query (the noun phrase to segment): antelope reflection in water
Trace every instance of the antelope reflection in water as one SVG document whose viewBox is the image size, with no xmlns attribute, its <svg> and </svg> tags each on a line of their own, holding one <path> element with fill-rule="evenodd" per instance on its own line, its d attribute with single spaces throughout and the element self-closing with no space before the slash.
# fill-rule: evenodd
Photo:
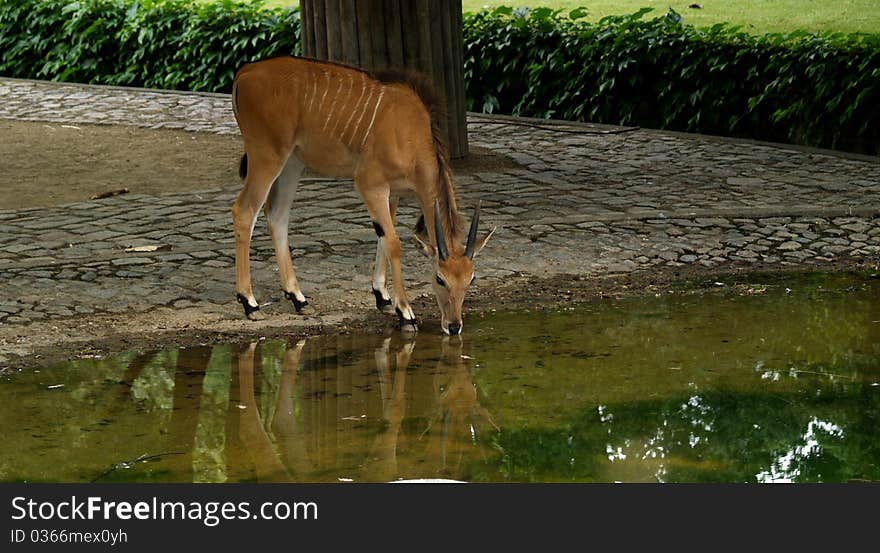
<svg viewBox="0 0 880 553">
<path fill-rule="evenodd" d="M 484 432 L 498 429 L 482 403 L 459 338 L 392 336 L 373 344 L 372 353 L 357 359 L 349 348 L 302 341 L 286 347 L 274 397 L 258 397 L 255 372 L 263 357 L 257 344 L 244 345 L 237 356 L 239 398 L 237 422 L 238 454 L 227 455 L 230 473 L 243 470 L 258 481 L 390 481 L 403 478 L 443 478 L 468 479 L 468 462 L 486 459 Z"/>
</svg>

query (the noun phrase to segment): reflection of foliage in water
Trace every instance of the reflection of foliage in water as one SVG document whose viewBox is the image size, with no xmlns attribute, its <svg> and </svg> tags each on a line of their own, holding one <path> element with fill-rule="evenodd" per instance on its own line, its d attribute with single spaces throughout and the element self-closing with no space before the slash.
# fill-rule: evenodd
<svg viewBox="0 0 880 553">
<path fill-rule="evenodd" d="M 193 482 L 223 482 L 227 481 L 225 451 L 226 443 L 226 413 L 229 403 L 232 362 L 229 346 L 214 347 L 202 383 L 202 393 L 200 402 L 198 423 L 195 434 L 193 452 Z"/>
<path fill-rule="evenodd" d="M 15 451 L 15 455 L 0 457 L 0 481 L 87 481 L 106 470 L 113 463 L 135 458 L 147 451 L 160 451 L 154 444 L 160 433 L 153 430 L 166 428 L 170 410 L 163 410 L 160 405 L 167 404 L 167 383 L 163 377 L 141 383 L 140 393 L 144 403 L 132 404 L 132 390 L 125 385 L 127 367 L 148 356 L 131 353 L 112 357 L 77 360 L 32 372 L 24 372 L 0 384 L 0 420 L 22 422 L 6 428 L 7 451 Z M 166 360 L 173 360 L 176 352 L 171 351 L 162 354 Z"/>
<path fill-rule="evenodd" d="M 499 456 L 476 471 L 482 478 L 521 481 L 606 481 L 617 463 L 642 464 L 634 479 L 695 482 L 816 481 L 845 481 L 849 479 L 880 479 L 880 441 L 875 440 L 880 423 L 880 391 L 860 384 L 847 384 L 801 396 L 707 392 L 666 400 L 597 406 L 576 416 L 565 425 L 554 429 L 534 427 L 504 429 L 493 438 Z"/>
<path fill-rule="evenodd" d="M 752 481 L 774 478 L 805 481 L 879 477 L 877 436 L 877 382 L 880 372 L 880 282 L 840 274 L 791 277 L 744 277 L 768 285 L 737 284 L 734 279 L 710 293 L 681 290 L 648 301 L 638 298 L 588 303 L 581 310 L 542 317 L 502 314 L 488 321 L 470 344 L 481 366 L 476 380 L 489 399 L 486 405 L 504 429 L 495 439 L 499 452 L 484 477 L 520 480 L 578 480 L 613 479 L 625 465 L 621 479 Z M 636 458 L 645 465 L 634 469 Z"/>
<path fill-rule="evenodd" d="M 340 469 L 347 476 L 367 458 L 394 461 L 398 475 L 438 475 L 473 480 L 561 481 L 655 480 L 674 481 L 839 480 L 880 477 L 878 436 L 878 354 L 880 309 L 876 304 L 880 283 L 835 276 L 786 281 L 792 292 L 772 283 L 762 294 L 740 296 L 749 288 L 734 284 L 703 295 L 682 291 L 658 297 L 590 302 L 577 311 L 546 314 L 502 313 L 471 322 L 465 340 L 466 370 L 438 373 L 436 345 L 422 335 L 406 374 L 406 407 L 395 447 L 377 448 L 390 424 L 380 400 L 393 392 L 393 370 L 381 386 L 369 370 L 377 343 L 317 342 L 295 377 L 289 428 L 276 424 L 285 345 L 268 341 L 259 348 L 254 373 L 261 425 L 288 461 L 314 455 L 315 465 L 304 463 L 293 472 L 307 479 L 334 479 Z M 0 480 L 83 480 L 99 474 L 112 464 L 144 454 L 176 451 L 193 433 L 192 466 L 195 481 L 236 480 L 240 462 L 231 452 L 227 423 L 241 415 L 229 396 L 238 379 L 231 347 L 216 347 L 207 366 L 189 375 L 175 351 L 74 362 L 39 374 L 15 376 L 16 384 L 1 390 L 14 400 L 0 404 L 0 420 L 27 421 L 9 430 L 9 444 L 19 452 L 15 460 L 0 459 Z M 502 429 L 498 434 L 484 418 L 448 425 L 437 413 L 437 398 L 451 387 L 462 391 L 477 386 L 479 402 Z M 173 435 L 174 380 L 202 396 L 183 395 L 183 409 L 198 410 L 198 424 Z M 107 477 L 123 480 L 172 478 L 145 465 Z M 460 464 L 447 463 L 451 445 L 463 444 Z M 155 467 L 172 471 L 180 457 L 168 457 Z M 365 480 L 379 474 L 373 463 Z M 138 358 L 147 364 L 135 372 Z"/>
<path fill-rule="evenodd" d="M 876 360 L 880 340 L 880 310 L 880 282 L 860 280 L 846 274 L 789 278 L 788 286 L 771 284 L 762 295 L 747 295 L 756 286 L 730 285 L 710 293 L 678 293 L 650 299 L 638 298 L 587 303 L 575 311 L 542 316 L 514 313 L 494 315 L 471 340 L 470 347 L 481 364 L 480 387 L 491 397 L 505 396 L 501 413 L 514 420 L 535 404 L 556 403 L 556 409 L 579 411 L 582 401 L 559 401 L 559 390 L 580 390 L 596 403 L 639 398 L 645 393 L 682 393 L 675 386 L 680 382 L 725 379 L 735 386 L 736 370 L 750 370 L 759 363 L 770 371 L 787 372 L 792 366 L 821 365 L 842 367 L 850 375 L 879 374 Z M 680 369 L 679 378 L 663 378 L 672 367 Z M 527 381 L 533 386 L 524 390 L 515 385 Z M 510 397 L 513 389 L 520 397 Z M 621 380 L 632 380 L 623 386 Z"/>
<path fill-rule="evenodd" d="M 132 382 L 131 389 L 132 398 L 141 403 L 146 410 L 158 413 L 161 423 L 161 431 L 166 431 L 172 415 L 174 386 L 174 369 L 178 352 L 174 350 L 166 350 L 157 353 L 141 371 L 137 378 Z"/>
<path fill-rule="evenodd" d="M 156 354 L 144 368 L 133 382 L 131 388 L 133 399 L 142 402 L 147 409 L 170 410 L 173 406 L 174 370 L 177 354 L 177 350 L 166 350 Z"/>
</svg>

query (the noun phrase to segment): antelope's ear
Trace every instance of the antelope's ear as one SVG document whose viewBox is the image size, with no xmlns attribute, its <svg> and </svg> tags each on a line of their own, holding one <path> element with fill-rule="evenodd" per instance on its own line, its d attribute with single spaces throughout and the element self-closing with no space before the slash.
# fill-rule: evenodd
<svg viewBox="0 0 880 553">
<path fill-rule="evenodd" d="M 412 238 L 413 238 L 413 242 L 417 248 L 425 257 L 432 258 L 436 256 L 436 248 L 430 244 L 423 241 L 419 236 L 414 234 Z"/>
<path fill-rule="evenodd" d="M 480 252 L 495 232 L 497 230 L 497 226 L 491 229 L 486 235 L 481 238 L 477 239 L 474 246 L 474 258 Z"/>
</svg>

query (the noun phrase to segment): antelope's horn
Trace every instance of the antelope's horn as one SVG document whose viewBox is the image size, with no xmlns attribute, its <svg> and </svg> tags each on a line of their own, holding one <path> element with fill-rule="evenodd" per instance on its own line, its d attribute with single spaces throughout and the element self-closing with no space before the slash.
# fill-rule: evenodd
<svg viewBox="0 0 880 553">
<path fill-rule="evenodd" d="M 472 259 L 474 255 L 474 249 L 476 241 L 476 237 L 479 225 L 480 207 L 481 202 L 478 202 L 474 212 L 470 227 L 465 251 L 465 255 L 470 259 Z"/>
<path fill-rule="evenodd" d="M 435 237 L 439 259 L 445 261 L 448 257 L 448 251 L 442 226 L 440 220 L 440 214 L 439 201 L 435 201 L 434 216 L 434 221 Z"/>
</svg>

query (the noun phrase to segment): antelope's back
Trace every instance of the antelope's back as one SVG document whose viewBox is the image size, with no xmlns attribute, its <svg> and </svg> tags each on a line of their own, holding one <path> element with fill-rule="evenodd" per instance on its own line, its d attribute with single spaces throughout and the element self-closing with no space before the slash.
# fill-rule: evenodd
<svg viewBox="0 0 880 553">
<path fill-rule="evenodd" d="M 288 56 L 269 59 L 247 64 L 237 72 L 233 87 L 233 107 L 248 151 L 268 148 L 283 155 L 292 149 L 309 168 L 328 175 L 349 177 L 365 156 L 381 164 L 388 178 L 410 178 L 414 168 L 425 164 L 423 160 L 433 156 L 431 110 L 418 86 L 397 76 L 392 80 L 384 80 L 357 68 L 336 63 Z"/>
</svg>

